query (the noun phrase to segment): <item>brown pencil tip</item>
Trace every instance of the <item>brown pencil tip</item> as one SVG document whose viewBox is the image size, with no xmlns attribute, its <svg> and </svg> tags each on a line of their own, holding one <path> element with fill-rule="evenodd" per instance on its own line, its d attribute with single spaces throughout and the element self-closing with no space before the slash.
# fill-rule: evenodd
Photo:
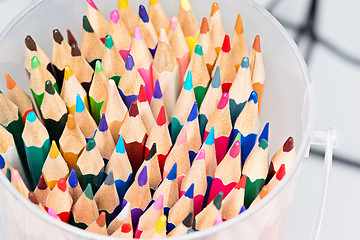
<svg viewBox="0 0 360 240">
<path fill-rule="evenodd" d="M 27 35 L 25 39 L 25 44 L 28 49 L 32 51 L 37 51 L 37 47 L 36 44 L 30 35 Z"/>
<path fill-rule="evenodd" d="M 67 128 L 70 130 L 72 130 L 76 128 L 76 123 L 73 115 L 71 114 L 68 115 L 67 124 Z"/>
<path fill-rule="evenodd" d="M 259 35 L 256 35 L 255 40 L 254 38 L 254 42 L 252 48 L 257 52 L 261 52 L 260 41 L 260 39 Z"/>
<path fill-rule="evenodd" d="M 106 216 L 105 212 L 101 212 L 96 221 L 99 227 L 101 227 L 101 228 L 105 226 L 106 222 Z"/>
<path fill-rule="evenodd" d="M 81 52 L 77 44 L 76 43 L 72 43 L 74 44 L 71 44 L 71 54 L 73 57 L 77 56 L 81 56 Z"/>
<path fill-rule="evenodd" d="M 45 190 L 48 186 L 43 176 L 41 175 L 38 183 L 37 188 L 41 190 Z"/>
<path fill-rule="evenodd" d="M 71 32 L 70 29 L 67 29 L 67 36 L 69 45 L 76 44 L 77 44 L 77 42 L 75 38 Z"/>
<path fill-rule="evenodd" d="M 63 40 L 63 36 L 62 35 L 58 29 L 54 29 L 53 32 L 53 37 L 54 41 L 58 43 L 59 44 L 61 44 Z"/>
<path fill-rule="evenodd" d="M 283 152 L 290 152 L 294 147 L 294 139 L 291 137 L 289 137 L 286 141 L 283 146 Z"/>
<path fill-rule="evenodd" d="M 135 100 L 133 100 L 129 109 L 129 116 L 132 117 L 136 117 L 139 113 L 138 107 L 137 105 L 137 101 Z"/>
<path fill-rule="evenodd" d="M 34 192 L 29 192 L 28 195 L 28 199 L 33 203 L 36 205 L 40 205 L 39 204 L 38 198 L 37 200 L 35 193 L 34 195 Z"/>
<path fill-rule="evenodd" d="M 206 34 L 209 30 L 208 22 L 206 17 L 203 17 L 201 25 L 200 32 L 202 34 Z"/>
<path fill-rule="evenodd" d="M 241 14 L 238 14 L 237 19 L 235 26 L 235 30 L 238 35 L 239 35 L 243 33 L 243 26 Z"/>
<path fill-rule="evenodd" d="M 213 16 L 219 9 L 218 3 L 216 2 L 215 1 L 212 5 L 211 16 Z"/>
</svg>

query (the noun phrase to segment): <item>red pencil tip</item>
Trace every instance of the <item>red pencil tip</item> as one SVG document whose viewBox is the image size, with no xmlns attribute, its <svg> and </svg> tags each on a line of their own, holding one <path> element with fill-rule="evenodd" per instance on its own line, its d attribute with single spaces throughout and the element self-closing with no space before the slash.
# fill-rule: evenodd
<svg viewBox="0 0 360 240">
<path fill-rule="evenodd" d="M 66 182 L 65 178 L 61 178 L 61 180 L 60 178 L 57 184 L 57 186 L 61 191 L 65 192 L 66 190 Z"/>
<path fill-rule="evenodd" d="M 231 50 L 230 41 L 229 35 L 225 35 L 222 47 L 222 51 L 226 53 L 227 53 Z"/>
<path fill-rule="evenodd" d="M 241 189 L 241 188 L 245 189 L 246 181 L 247 176 L 245 174 L 243 175 L 242 176 L 239 181 L 235 187 L 237 189 Z"/>
<path fill-rule="evenodd" d="M 138 101 L 141 102 L 146 102 L 147 100 L 147 99 L 144 86 L 142 85 L 141 84 L 138 96 Z"/>
<path fill-rule="evenodd" d="M 284 144 L 283 147 L 283 152 L 290 152 L 294 147 L 294 139 L 291 137 L 290 136 Z"/>
<path fill-rule="evenodd" d="M 160 110 L 156 121 L 158 126 L 162 126 L 162 125 L 166 124 L 166 118 L 165 111 L 165 107 L 162 105 Z"/>
<path fill-rule="evenodd" d="M 101 212 L 99 216 L 96 221 L 99 227 L 101 227 L 101 228 L 105 226 L 106 222 L 106 216 L 105 212 Z"/>
<path fill-rule="evenodd" d="M 138 107 L 137 105 L 137 101 L 135 100 L 133 100 L 130 106 L 129 111 L 129 116 L 132 117 L 136 117 L 139 113 Z"/>
<path fill-rule="evenodd" d="M 130 223 L 126 223 L 122 225 L 121 228 L 121 232 L 126 233 L 130 232 L 132 229 L 132 227 Z"/>
<path fill-rule="evenodd" d="M 261 52 L 260 42 L 260 38 L 259 35 L 256 35 L 256 36 L 254 40 L 253 46 L 252 46 L 255 51 L 257 52 Z"/>
<path fill-rule="evenodd" d="M 282 164 L 276 174 L 276 178 L 280 181 L 281 181 L 283 177 L 284 177 L 286 173 L 285 166 L 286 165 Z"/>
<path fill-rule="evenodd" d="M 206 34 L 209 30 L 208 22 L 206 17 L 205 16 L 202 20 L 200 31 L 201 34 Z"/>
<path fill-rule="evenodd" d="M 7 87 L 9 89 L 13 89 L 16 85 L 15 81 L 12 79 L 10 75 L 6 72 L 5 74 Z"/>
</svg>

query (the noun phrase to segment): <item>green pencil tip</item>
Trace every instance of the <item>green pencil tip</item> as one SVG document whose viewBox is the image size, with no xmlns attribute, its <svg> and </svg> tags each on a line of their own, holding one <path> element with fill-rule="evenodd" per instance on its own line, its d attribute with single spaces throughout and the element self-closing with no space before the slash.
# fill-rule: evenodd
<svg viewBox="0 0 360 240">
<path fill-rule="evenodd" d="M 84 15 L 83 18 L 83 28 L 85 31 L 90 33 L 94 33 L 94 31 L 86 15 Z"/>
<path fill-rule="evenodd" d="M 92 138 L 90 138 L 87 143 L 86 148 L 87 151 L 90 151 L 95 148 L 96 144 L 94 139 Z"/>
<path fill-rule="evenodd" d="M 45 83 L 45 91 L 50 94 L 53 95 L 55 94 L 55 90 L 50 80 L 47 80 Z"/>
<path fill-rule="evenodd" d="M 268 146 L 268 142 L 264 139 L 262 139 L 259 144 L 259 147 L 263 149 L 264 151 Z"/>
<path fill-rule="evenodd" d="M 104 70 L 102 66 L 100 61 L 98 59 L 96 62 L 95 69 L 95 73 L 103 72 Z"/>
<path fill-rule="evenodd" d="M 11 182 L 11 172 L 10 168 L 7 168 L 6 172 L 6 176 L 9 181 Z"/>
<path fill-rule="evenodd" d="M 223 192 L 219 192 L 219 193 L 215 198 L 213 201 L 213 203 L 218 210 L 220 210 L 223 196 Z"/>
<path fill-rule="evenodd" d="M 194 52 L 200 56 L 203 56 L 203 51 L 201 46 L 200 45 L 196 45 L 195 48 Z"/>
<path fill-rule="evenodd" d="M 84 191 L 85 196 L 89 199 L 92 200 L 93 200 L 93 196 L 92 187 L 90 183 L 89 182 L 85 190 Z"/>
<path fill-rule="evenodd" d="M 233 144 L 237 141 L 239 141 L 241 144 L 241 135 L 239 131 L 238 134 L 237 134 L 235 139 L 233 143 Z"/>
<path fill-rule="evenodd" d="M 40 63 L 39 59 L 35 56 L 31 59 L 31 68 L 33 69 L 37 68 L 40 64 Z"/>
<path fill-rule="evenodd" d="M 109 49 L 113 49 L 112 48 L 114 44 L 112 37 L 109 35 L 107 35 L 105 39 L 105 47 Z"/>
</svg>

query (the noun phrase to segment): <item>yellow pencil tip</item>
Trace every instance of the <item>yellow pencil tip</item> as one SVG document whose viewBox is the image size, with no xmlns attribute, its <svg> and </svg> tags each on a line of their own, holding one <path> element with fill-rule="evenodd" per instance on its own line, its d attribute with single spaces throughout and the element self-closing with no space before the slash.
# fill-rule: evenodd
<svg viewBox="0 0 360 240">
<path fill-rule="evenodd" d="M 158 2 L 158 0 L 149 0 L 149 5 L 156 5 Z"/>
<path fill-rule="evenodd" d="M 55 141 L 52 141 L 52 143 L 49 154 L 49 157 L 54 158 L 56 158 L 59 154 L 59 150 L 57 146 Z"/>
<path fill-rule="evenodd" d="M 155 225 L 155 230 L 158 234 L 159 233 L 163 232 L 166 226 L 166 221 L 167 219 L 165 215 L 162 215 L 157 221 Z"/>
<path fill-rule="evenodd" d="M 129 4 L 127 0 L 119 0 L 118 3 L 120 8 L 124 10 L 126 10 L 128 8 Z"/>
<path fill-rule="evenodd" d="M 191 6 L 189 0 L 181 0 L 180 3 L 181 8 L 186 11 L 187 11 L 191 10 Z"/>
<path fill-rule="evenodd" d="M 65 66 L 64 79 L 67 80 L 73 75 L 73 71 L 71 69 L 68 65 Z"/>
</svg>

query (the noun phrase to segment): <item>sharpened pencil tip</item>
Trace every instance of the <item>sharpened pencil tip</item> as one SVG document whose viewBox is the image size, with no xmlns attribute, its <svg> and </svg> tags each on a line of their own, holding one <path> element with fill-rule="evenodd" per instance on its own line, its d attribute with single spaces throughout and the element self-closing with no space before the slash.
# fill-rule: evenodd
<svg viewBox="0 0 360 240">
<path fill-rule="evenodd" d="M 218 66 L 217 65 L 214 76 L 211 82 L 212 87 L 215 88 L 219 88 L 221 84 L 220 75 L 220 67 Z"/>
<path fill-rule="evenodd" d="M 249 58 L 247 57 L 243 57 L 241 64 L 241 68 L 249 68 Z"/>
<path fill-rule="evenodd" d="M 289 137 L 286 141 L 283 146 L 283 151 L 286 152 L 290 152 L 293 148 L 294 150 L 294 139 L 291 137 Z"/>
<path fill-rule="evenodd" d="M 178 18 L 176 16 L 172 16 L 169 21 L 169 30 L 174 31 L 176 30 L 178 23 Z"/>
<path fill-rule="evenodd" d="M 145 6 L 144 7 L 141 3 L 139 6 L 139 10 L 138 12 L 139 16 L 144 23 L 148 23 L 149 21 L 149 17 L 147 12 Z"/>
<path fill-rule="evenodd" d="M 124 10 L 126 10 L 128 8 L 129 4 L 127 0 L 119 0 L 118 3 L 120 8 Z"/>
<path fill-rule="evenodd" d="M 157 99 L 163 98 L 162 97 L 163 95 L 162 94 L 161 87 L 160 89 L 160 84 L 158 79 L 156 79 L 156 81 L 154 89 L 153 97 Z"/>
<path fill-rule="evenodd" d="M 111 186 L 114 182 L 114 180 L 113 171 L 110 171 L 110 172 L 106 178 L 104 182 L 105 185 Z"/>
<path fill-rule="evenodd" d="M 222 51 L 226 53 L 230 52 L 231 48 L 230 42 L 230 38 L 229 35 L 225 35 L 222 47 Z"/>
<path fill-rule="evenodd" d="M 73 169 L 72 169 L 69 175 L 68 180 L 67 180 L 71 188 L 74 188 L 78 186 L 78 181 L 75 170 Z"/>
<path fill-rule="evenodd" d="M 213 145 L 215 141 L 214 132 L 214 127 L 212 127 L 205 141 L 205 144 L 208 145 Z"/>
<path fill-rule="evenodd" d="M 0 156 L 0 169 L 4 169 L 5 165 L 5 160 L 2 155 L 1 153 Z"/>
<path fill-rule="evenodd" d="M 193 217 L 193 213 L 192 210 L 182 222 L 184 225 L 185 226 L 188 228 L 190 228 L 192 225 Z"/>
<path fill-rule="evenodd" d="M 264 127 L 263 130 L 260 135 L 258 141 L 259 143 L 262 139 L 266 139 L 264 140 L 268 141 L 269 129 L 269 122 L 267 122 Z"/>
<path fill-rule="evenodd" d="M 183 87 L 184 89 L 189 91 L 190 90 L 193 88 L 192 76 L 192 72 L 190 71 L 188 71 L 185 82 L 184 83 Z"/>
<path fill-rule="evenodd" d="M 61 33 L 58 29 L 54 29 L 53 32 L 53 38 L 56 43 L 61 44 L 64 39 Z"/>
<path fill-rule="evenodd" d="M 156 143 L 153 143 L 153 144 L 149 152 L 145 158 L 144 160 L 147 161 L 151 160 L 156 153 L 157 152 Z"/>
<path fill-rule="evenodd" d="M 280 181 L 281 181 L 283 177 L 284 177 L 286 173 L 285 164 L 281 164 L 280 168 L 279 169 L 276 173 L 276 178 Z"/>
<path fill-rule="evenodd" d="M 145 185 L 147 183 L 148 179 L 147 166 L 144 166 L 140 173 L 138 177 L 138 185 L 141 187 Z"/>
<path fill-rule="evenodd" d="M 65 80 L 69 80 L 70 77 L 73 76 L 73 72 L 71 68 L 67 65 L 66 64 L 64 71 L 64 78 Z"/>
<path fill-rule="evenodd" d="M 223 192 L 219 192 L 218 194 L 213 201 L 213 203 L 218 210 L 222 209 L 221 208 L 221 205 L 223 196 Z"/>
<path fill-rule="evenodd" d="M 31 60 L 31 68 L 34 69 L 38 67 L 39 65 L 40 67 L 40 61 L 39 60 L 35 55 Z"/>
<path fill-rule="evenodd" d="M 112 48 L 114 44 L 112 37 L 110 35 L 106 35 L 105 40 L 105 47 L 109 49 L 113 49 Z"/>
<path fill-rule="evenodd" d="M 184 195 L 189 198 L 192 199 L 193 198 L 194 190 L 194 183 L 191 184 L 191 185 L 185 193 Z"/>
<path fill-rule="evenodd" d="M 139 112 L 137 104 L 137 101 L 135 100 L 133 100 L 130 106 L 129 111 L 129 115 L 130 117 L 134 117 L 138 116 Z"/>
<path fill-rule="evenodd" d="M 264 151 L 268 146 L 268 142 L 264 139 L 262 139 L 259 144 L 259 147 L 263 149 Z"/>
<path fill-rule="evenodd" d="M 52 158 L 57 158 L 55 157 L 59 156 L 59 150 L 55 141 L 53 139 L 49 153 L 49 157 Z"/>
<path fill-rule="evenodd" d="M 35 42 L 31 36 L 29 35 L 27 35 L 25 39 L 25 44 L 27 48 L 31 51 L 37 51 L 37 46 Z"/>
<path fill-rule="evenodd" d="M 85 110 L 85 106 L 79 94 L 77 94 L 76 97 L 76 104 L 75 111 L 78 113 L 80 113 L 84 111 Z"/>
<path fill-rule="evenodd" d="M 95 66 L 95 73 L 99 73 L 104 71 L 104 70 L 100 61 L 101 60 L 97 60 Z"/>
<path fill-rule="evenodd" d="M 201 25 L 200 32 L 202 34 L 206 34 L 209 30 L 208 22 L 206 17 L 203 17 Z"/>
<path fill-rule="evenodd" d="M 140 85 L 138 96 L 138 99 L 137 99 L 140 103 L 147 102 L 147 97 L 145 92 L 145 88 L 144 85 Z"/>
<path fill-rule="evenodd" d="M 110 20 L 116 24 L 117 24 L 120 18 L 119 12 L 117 10 L 113 10 L 110 14 Z"/>
<path fill-rule="evenodd" d="M 67 191 L 66 190 L 66 182 L 65 178 L 60 178 L 57 183 L 57 186 L 59 189 L 60 190 L 63 192 Z"/>
<path fill-rule="evenodd" d="M 211 16 L 215 16 L 214 15 L 219 9 L 218 3 L 217 2 L 213 2 L 211 12 Z"/>
<path fill-rule="evenodd" d="M 158 126 L 164 126 L 162 125 L 166 124 L 166 118 L 165 109 L 164 105 L 162 105 L 159 112 L 158 116 L 156 120 Z"/>
<path fill-rule="evenodd" d="M 255 51 L 257 52 L 261 52 L 260 42 L 260 38 L 259 35 L 256 35 L 256 36 L 254 40 L 253 46 L 252 46 Z"/>
<path fill-rule="evenodd" d="M 35 111 L 30 111 L 32 112 L 29 112 L 26 118 L 26 120 L 30 122 L 31 123 L 35 121 L 36 121 L 37 118 L 34 112 Z"/>
<path fill-rule="evenodd" d="M 90 33 L 94 33 L 94 31 L 86 15 L 84 15 L 83 18 L 83 28 L 85 31 Z"/>
<path fill-rule="evenodd" d="M 133 70 L 133 68 L 135 64 L 133 58 L 130 54 L 127 54 L 125 64 L 125 68 L 129 71 Z"/>
<path fill-rule="evenodd" d="M 255 105 L 258 101 L 258 96 L 256 91 L 252 91 L 249 97 L 248 102 L 253 101 Z"/>
<path fill-rule="evenodd" d="M 96 222 L 100 228 L 104 227 L 106 223 L 106 214 L 105 212 L 101 212 L 96 221 Z"/>
<path fill-rule="evenodd" d="M 246 178 L 247 178 L 246 174 L 243 174 L 242 176 L 235 187 L 235 189 L 245 189 L 246 182 Z"/>
<path fill-rule="evenodd" d="M 108 125 L 106 119 L 105 114 L 102 114 L 98 129 L 100 130 L 98 131 L 104 132 L 108 130 Z"/>
<path fill-rule="evenodd" d="M 171 181 L 177 178 L 177 163 L 174 163 L 174 164 L 166 178 Z"/>
<path fill-rule="evenodd" d="M 45 190 L 48 186 L 43 176 L 41 175 L 38 183 L 37 188 L 41 190 Z"/>
<path fill-rule="evenodd" d="M 95 148 L 96 144 L 94 139 L 93 138 L 89 138 L 89 139 L 86 145 L 86 150 L 89 151 L 90 151 Z"/>
<path fill-rule="evenodd" d="M 203 56 L 203 50 L 201 46 L 202 45 L 196 45 L 194 51 L 197 55 L 202 56 Z"/>
<path fill-rule="evenodd" d="M 90 183 L 87 184 L 89 185 L 87 185 L 85 190 L 84 191 L 85 196 L 89 199 L 92 200 L 93 200 L 93 196 L 92 187 Z"/>
<path fill-rule="evenodd" d="M 6 81 L 7 89 L 11 90 L 12 89 L 16 86 L 16 83 L 12 78 L 6 71 L 5 73 Z"/>
<path fill-rule="evenodd" d="M 123 137 L 121 134 L 120 136 L 117 143 L 116 148 L 116 152 L 122 154 L 126 153 L 124 142 Z"/>
<path fill-rule="evenodd" d="M 238 35 L 242 34 L 243 32 L 243 27 L 241 14 L 238 14 L 235 26 L 235 30 Z"/>
<path fill-rule="evenodd" d="M 195 120 L 198 116 L 198 109 L 197 102 L 195 101 L 191 110 L 187 119 L 187 122 L 191 122 Z"/>
<path fill-rule="evenodd" d="M 55 90 L 53 86 L 51 81 L 49 80 L 48 79 L 45 83 L 45 90 L 48 94 L 53 95 L 55 94 Z"/>
<path fill-rule="evenodd" d="M 155 231 L 159 234 L 163 232 L 165 230 L 167 221 L 167 217 L 164 215 L 162 215 L 158 220 L 155 225 Z"/>
</svg>

